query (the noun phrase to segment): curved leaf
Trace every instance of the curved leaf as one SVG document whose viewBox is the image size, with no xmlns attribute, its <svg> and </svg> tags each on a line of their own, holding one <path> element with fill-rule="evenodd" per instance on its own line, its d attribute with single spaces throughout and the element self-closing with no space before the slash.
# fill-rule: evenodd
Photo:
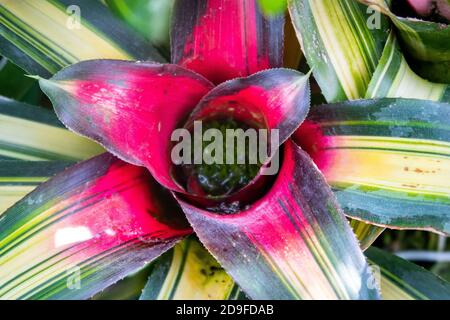
<svg viewBox="0 0 450 320">
<path fill-rule="evenodd" d="M 49 80 L 40 79 L 41 88 L 49 97 L 59 118 L 69 128 L 98 142 L 111 152 L 130 163 L 146 166 L 160 183 L 173 190 L 182 191 L 170 175 L 171 164 L 170 151 L 172 133 L 189 114 L 198 102 L 213 86 L 209 81 L 197 74 L 175 65 L 151 63 L 139 63 L 116 60 L 92 60 L 75 64 L 62 70 Z"/>
<path fill-rule="evenodd" d="M 191 232 L 179 208 L 169 194 L 165 193 L 145 169 L 127 164 L 107 153 L 74 166 L 41 185 L 30 194 L 4 213 L 0 221 L 0 298 L 5 299 L 85 299 L 123 278 L 130 273 L 136 271 L 171 247 L 179 240 Z"/>
<path fill-rule="evenodd" d="M 388 300 L 430 300 L 450 300 L 450 284 L 427 270 L 403 259 L 371 246 L 365 253 L 368 258 L 370 264 L 374 265 L 376 269 L 380 271 L 380 286 L 383 299 Z"/>
<path fill-rule="evenodd" d="M 176 0 L 173 11 L 171 34 L 171 46 L 172 62 L 201 74 L 216 84 L 238 77 L 244 77 L 262 70 L 282 66 L 283 48 L 284 15 L 267 18 L 261 14 L 257 0 L 234 1 L 222 0 Z"/>
<path fill-rule="evenodd" d="M 54 114 L 49 110 L 43 108 L 22 103 L 6 98 L 0 96 L 0 157 L 5 157 L 10 159 L 25 160 L 58 160 L 73 161 L 82 160 L 93 156 L 99 154 L 105 150 L 99 145 L 83 137 L 81 137 L 65 129 Z"/>
<path fill-rule="evenodd" d="M 107 8 L 98 1 L 78 0 L 75 4 L 70 0 L 42 0 L 38 1 L 30 0 L 3 0 L 0 5 L 0 52 L 29 73 L 44 76 L 49 76 L 63 67 L 83 60 L 103 58 L 132 60 L 136 59 L 162 61 L 161 55 L 145 41 L 137 36 L 109 12 Z"/>
<path fill-rule="evenodd" d="M 448 85 L 429 82 L 415 74 L 410 67 L 400 50 L 399 44 L 395 37 L 395 33 L 391 32 L 379 63 L 371 81 L 368 90 L 366 94 L 366 98 L 407 98 L 422 99 L 436 101 L 450 102 L 450 86 Z"/>
<path fill-rule="evenodd" d="M 387 36 L 387 21 L 381 17 L 378 25 L 369 30 L 368 22 L 370 16 L 365 7 L 353 0 L 289 0 L 288 5 L 290 14 L 305 56 L 324 95 L 328 102 L 334 102 L 361 98 L 365 95 L 369 82 L 381 56 Z"/>
<path fill-rule="evenodd" d="M 176 245 L 173 249 L 166 253 L 156 262 L 150 275 L 147 283 L 139 300 L 226 300 L 243 299 L 243 294 L 235 284 L 231 277 L 227 275 L 220 265 L 198 241 L 192 238 L 189 238 Z"/>
<path fill-rule="evenodd" d="M 309 76 L 290 69 L 279 68 L 262 71 L 245 78 L 234 79 L 217 86 L 202 98 L 195 109 L 187 120 L 187 126 L 196 121 L 219 117 L 241 120 L 246 123 L 254 123 L 257 128 L 279 129 L 279 145 L 287 140 L 300 125 L 307 116 L 310 105 L 310 93 Z"/>
<path fill-rule="evenodd" d="M 406 52 L 412 57 L 413 67 L 417 64 L 422 64 L 422 67 L 414 70 L 421 73 L 421 75 L 435 82 L 450 83 L 450 25 L 428 21 L 424 21 L 414 18 L 406 18 L 395 15 L 390 9 L 384 0 L 358 0 L 361 2 L 374 7 L 388 16 L 396 27 Z"/>
<path fill-rule="evenodd" d="M 403 99 L 380 99 L 378 100 L 365 100 L 318 106 L 313 109 L 308 118 L 297 133 L 298 142 L 306 148 L 333 188 L 340 204 L 346 213 L 352 217 L 378 225 L 396 228 L 423 229 L 444 233 L 450 233 L 450 164 L 450 105 L 423 100 Z"/>
<path fill-rule="evenodd" d="M 199 209 L 179 199 L 182 207 L 200 240 L 225 269 L 234 279 L 248 296 L 254 299 L 371 299 L 379 297 L 377 290 L 366 285 L 370 272 L 355 238 L 329 187 L 308 156 L 290 140 L 284 144 L 284 153 L 283 166 L 271 190 L 262 198 L 243 211 L 230 215 L 213 213 Z"/>
<path fill-rule="evenodd" d="M 224 196 L 213 196 L 205 195 L 203 188 L 198 186 L 196 179 L 191 179 L 193 175 L 187 175 L 178 179 L 180 183 L 188 193 L 192 201 L 203 207 L 213 208 L 225 203 L 229 204 L 235 202 L 251 201 L 259 196 L 271 174 L 267 170 L 270 166 L 266 166 L 277 153 L 279 146 L 288 139 L 306 118 L 310 105 L 310 93 L 309 76 L 291 69 L 277 68 L 262 71 L 245 78 L 234 79 L 220 84 L 203 97 L 186 122 L 185 129 L 190 130 L 195 129 L 195 121 L 205 123 L 219 119 L 232 119 L 238 122 L 248 124 L 255 129 L 267 130 L 269 138 L 267 159 L 260 159 L 264 164 L 254 179 L 243 188 L 235 190 Z M 276 142 L 272 144 L 272 134 L 276 131 Z M 269 169 L 276 169 L 276 164 Z M 175 167 L 173 176 L 177 174 Z"/>
</svg>

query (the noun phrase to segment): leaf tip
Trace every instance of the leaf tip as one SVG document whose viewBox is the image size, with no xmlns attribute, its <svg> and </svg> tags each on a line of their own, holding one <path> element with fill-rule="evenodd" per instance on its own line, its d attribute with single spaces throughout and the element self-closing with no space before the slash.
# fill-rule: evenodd
<svg viewBox="0 0 450 320">
<path fill-rule="evenodd" d="M 52 81 L 48 79 L 43 78 L 38 75 L 31 75 L 25 74 L 26 77 L 31 78 L 37 80 L 38 80 L 39 84 L 41 87 L 42 90 L 44 88 L 41 86 L 45 85 L 44 86 L 49 84 L 53 82 Z"/>
<path fill-rule="evenodd" d="M 38 80 L 42 79 L 41 77 L 37 75 L 32 75 L 26 74 L 23 76 L 30 78 Z"/>
</svg>

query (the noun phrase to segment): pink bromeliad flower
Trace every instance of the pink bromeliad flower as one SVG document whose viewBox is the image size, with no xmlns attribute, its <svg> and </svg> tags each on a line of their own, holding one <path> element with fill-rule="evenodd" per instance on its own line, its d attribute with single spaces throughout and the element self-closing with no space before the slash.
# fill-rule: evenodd
<svg viewBox="0 0 450 320">
<path fill-rule="evenodd" d="M 417 14 L 423 17 L 428 17 L 433 14 L 440 16 L 445 19 L 450 21 L 450 0 L 408 0 L 409 4 Z"/>
<path fill-rule="evenodd" d="M 78 164 L 40 186 L 22 201 L 45 204 L 47 217 L 54 223 L 39 241 L 28 246 L 26 259 L 38 259 L 42 253 L 59 255 L 59 260 L 69 265 L 83 261 L 102 267 L 92 267 L 86 278 L 102 279 L 104 286 L 114 283 L 132 270 L 136 270 L 154 259 L 193 232 L 249 297 L 259 299 L 334 298 L 365 299 L 378 298 L 378 288 L 367 285 L 370 274 L 367 263 L 352 231 L 330 188 L 312 160 L 291 138 L 303 122 L 309 110 L 310 99 L 308 76 L 294 70 L 282 68 L 284 17 L 263 17 L 255 1 L 176 1 L 171 35 L 171 64 L 111 60 L 93 60 L 81 62 L 65 68 L 50 79 L 40 79 L 40 86 L 50 99 L 59 118 L 71 130 L 95 140 L 107 149 L 108 153 Z M 212 193 L 199 178 L 214 179 L 213 167 L 198 167 L 182 170 L 170 159 L 173 146 L 172 133 L 179 128 L 191 128 L 195 120 L 211 128 L 262 128 L 271 131 L 278 129 L 280 146 L 280 169 L 275 176 L 261 175 L 264 165 L 251 174 L 249 167 L 221 166 L 225 177 L 240 178 L 239 183 Z M 82 293 L 72 292 L 70 298 L 84 298 L 98 291 L 98 286 L 90 288 L 87 280 Z M 203 169 L 207 170 L 203 178 L 197 173 Z M 6 263 L 3 268 L 18 268 Z"/>
</svg>

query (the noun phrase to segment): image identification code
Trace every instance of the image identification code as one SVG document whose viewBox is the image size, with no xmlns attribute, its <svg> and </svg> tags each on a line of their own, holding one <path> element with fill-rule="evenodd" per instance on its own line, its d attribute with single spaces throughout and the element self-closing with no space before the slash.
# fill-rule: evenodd
<svg viewBox="0 0 450 320">
<path fill-rule="evenodd" d="M 228 304 L 230 305 L 222 304 L 219 308 L 208 306 L 189 306 L 183 303 L 183 306 L 178 306 L 176 309 L 176 315 L 199 315 L 205 318 L 212 314 L 219 315 L 271 315 L 274 313 L 274 309 L 273 305 L 260 305 L 246 304 L 238 305 Z"/>
</svg>

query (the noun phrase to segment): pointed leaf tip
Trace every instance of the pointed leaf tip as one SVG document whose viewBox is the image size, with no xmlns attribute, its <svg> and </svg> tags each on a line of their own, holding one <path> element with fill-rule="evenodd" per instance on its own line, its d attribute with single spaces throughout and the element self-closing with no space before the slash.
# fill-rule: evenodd
<svg viewBox="0 0 450 320">
<path fill-rule="evenodd" d="M 38 80 L 39 80 L 42 78 L 38 75 L 34 75 L 24 74 L 24 76 L 30 78 Z"/>
<path fill-rule="evenodd" d="M 118 60 L 88 60 L 66 67 L 49 80 L 41 80 L 40 84 L 43 91 L 48 95 L 61 122 L 74 131 L 95 140 L 115 155 L 129 163 L 147 167 L 156 179 L 167 188 L 181 192 L 183 191 L 173 179 L 170 173 L 172 162 L 168 152 L 171 141 L 171 136 L 181 120 L 186 118 L 201 98 L 213 88 L 212 84 L 200 75 L 176 65 L 145 62 L 140 63 Z M 171 112 L 167 112 L 169 106 Z"/>
</svg>

